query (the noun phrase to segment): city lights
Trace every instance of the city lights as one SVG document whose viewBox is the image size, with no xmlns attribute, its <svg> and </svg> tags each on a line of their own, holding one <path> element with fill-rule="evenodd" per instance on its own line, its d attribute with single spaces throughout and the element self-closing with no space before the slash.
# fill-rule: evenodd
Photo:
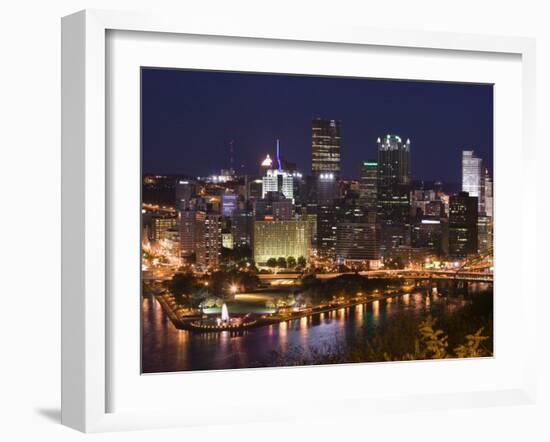
<svg viewBox="0 0 550 442">
<path fill-rule="evenodd" d="M 183 99 L 174 108 L 184 107 L 186 118 L 174 117 L 186 130 L 176 129 L 178 150 L 157 154 L 150 144 L 144 158 L 156 157 L 173 175 L 156 173 L 143 176 L 141 219 L 141 300 L 143 307 L 143 367 L 149 372 L 396 360 L 462 356 L 462 345 L 483 326 L 483 347 L 475 357 L 492 355 L 493 249 L 493 185 L 489 145 L 478 147 L 477 132 L 460 126 L 433 141 L 429 128 L 445 100 L 438 100 L 438 110 L 420 122 L 412 111 L 406 121 L 383 100 L 371 102 L 366 94 L 363 103 L 377 110 L 369 118 L 353 119 L 359 108 L 347 110 L 347 103 L 341 101 L 338 113 L 317 117 L 319 109 L 302 110 L 317 100 L 299 100 L 300 92 L 280 94 L 290 103 L 279 113 L 260 107 L 241 90 L 236 119 L 224 104 L 216 102 L 217 82 L 209 81 L 207 94 L 198 80 L 193 83 L 200 91 L 191 110 Z M 405 102 L 419 98 L 407 90 L 416 86 L 414 82 L 399 90 Z M 427 343 L 444 337 L 444 350 L 436 355 Z M 330 86 L 318 90 L 338 100 Z M 294 120 L 289 107 L 295 106 L 301 118 Z M 154 161 L 144 165 L 144 171 L 156 170 Z M 437 154 L 429 150 L 429 143 L 437 144 Z M 213 76 L 238 75 L 226 73 L 209 73 Z M 332 78 L 317 80 L 328 85 Z M 261 125 L 256 117 L 265 112 Z M 468 99 L 474 94 L 455 94 Z M 272 77 L 261 75 L 259 82 Z"/>
</svg>

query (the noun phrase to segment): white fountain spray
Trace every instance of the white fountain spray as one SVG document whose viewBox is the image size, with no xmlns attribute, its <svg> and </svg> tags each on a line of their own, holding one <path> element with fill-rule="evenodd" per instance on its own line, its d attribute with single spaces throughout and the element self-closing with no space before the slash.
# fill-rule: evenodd
<svg viewBox="0 0 550 442">
<path fill-rule="evenodd" d="M 221 314 L 221 318 L 222 322 L 228 322 L 229 320 L 229 315 L 227 306 L 225 303 L 222 305 Z"/>
</svg>

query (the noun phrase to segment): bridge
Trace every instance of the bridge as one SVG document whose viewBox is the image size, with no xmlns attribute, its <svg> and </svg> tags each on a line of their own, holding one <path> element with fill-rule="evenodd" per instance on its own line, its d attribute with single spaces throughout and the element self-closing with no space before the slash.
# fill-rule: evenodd
<svg viewBox="0 0 550 442">
<path fill-rule="evenodd" d="M 493 250 L 491 249 L 484 253 L 471 259 L 466 261 L 455 269 L 393 269 L 371 270 L 358 272 L 359 275 L 371 278 L 386 278 L 390 279 L 394 278 L 414 280 L 450 280 L 470 282 L 493 282 L 492 257 Z M 298 273 L 282 272 L 280 273 L 261 273 L 257 275 L 261 281 L 275 285 L 294 285 L 303 277 L 303 273 Z M 163 281 L 170 280 L 173 275 L 173 269 L 162 269 L 142 272 L 142 280 Z M 332 273 L 320 273 L 316 274 L 316 278 L 321 279 L 330 279 L 347 274 L 351 275 L 357 273 L 353 272 L 336 272 Z"/>
<path fill-rule="evenodd" d="M 359 275 L 371 278 L 393 278 L 423 280 L 458 280 L 472 282 L 493 282 L 493 272 L 473 271 L 438 270 L 424 269 L 420 270 L 408 269 L 400 269 L 398 270 L 374 270 L 358 272 Z M 296 280 L 301 279 L 303 275 L 298 273 L 277 273 L 275 274 L 258 274 L 259 280 L 267 282 L 288 281 L 287 283 L 297 282 Z M 350 275 L 357 274 L 352 272 L 327 273 L 316 274 L 316 278 L 321 279 L 332 279 L 346 274 Z"/>
</svg>

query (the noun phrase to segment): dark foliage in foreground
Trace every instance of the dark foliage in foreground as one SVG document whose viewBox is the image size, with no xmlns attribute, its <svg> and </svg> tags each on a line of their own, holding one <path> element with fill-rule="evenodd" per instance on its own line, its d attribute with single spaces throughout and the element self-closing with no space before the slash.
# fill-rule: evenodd
<svg viewBox="0 0 550 442">
<path fill-rule="evenodd" d="M 435 309 L 429 313 L 413 314 L 406 312 L 393 316 L 390 320 L 378 327 L 374 336 L 368 339 L 363 336 L 357 336 L 354 341 L 346 346 L 326 345 L 320 348 L 294 346 L 284 352 L 272 352 L 266 360 L 261 362 L 257 366 L 290 366 L 369 362 L 478 357 L 493 356 L 493 297 L 491 292 L 475 295 L 471 303 L 451 314 L 446 314 L 440 310 Z"/>
</svg>

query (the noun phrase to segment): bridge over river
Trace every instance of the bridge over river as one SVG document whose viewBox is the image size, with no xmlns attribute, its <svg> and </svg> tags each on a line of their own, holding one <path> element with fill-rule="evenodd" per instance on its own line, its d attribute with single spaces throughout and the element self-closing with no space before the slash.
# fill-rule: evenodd
<svg viewBox="0 0 550 442">
<path fill-rule="evenodd" d="M 394 278 L 414 280 L 452 280 L 470 282 L 493 282 L 493 272 L 471 271 L 463 270 L 459 271 L 449 270 L 413 270 L 402 269 L 398 270 L 375 270 L 358 272 L 358 274 L 372 278 Z M 294 285 L 303 277 L 303 273 L 272 273 L 268 274 L 258 274 L 259 279 L 263 282 L 273 285 Z M 157 272 L 149 271 L 142 274 L 142 280 L 159 281 L 165 281 L 171 279 L 173 275 L 172 271 Z M 356 274 L 353 272 L 343 272 L 339 273 L 322 273 L 315 275 L 319 279 L 330 279 L 347 274 Z"/>
<path fill-rule="evenodd" d="M 459 271 L 449 270 L 415 270 L 401 269 L 399 270 L 375 270 L 358 272 L 358 274 L 372 278 L 394 278 L 414 280 L 457 280 L 469 282 L 493 282 L 493 272 L 469 271 L 463 270 Z M 275 285 L 295 284 L 302 276 L 300 273 L 276 273 L 272 274 L 257 274 L 261 281 L 270 282 Z M 341 273 L 324 273 L 315 275 L 319 279 L 330 279 L 347 274 L 356 274 L 353 272 L 345 272 Z"/>
</svg>

